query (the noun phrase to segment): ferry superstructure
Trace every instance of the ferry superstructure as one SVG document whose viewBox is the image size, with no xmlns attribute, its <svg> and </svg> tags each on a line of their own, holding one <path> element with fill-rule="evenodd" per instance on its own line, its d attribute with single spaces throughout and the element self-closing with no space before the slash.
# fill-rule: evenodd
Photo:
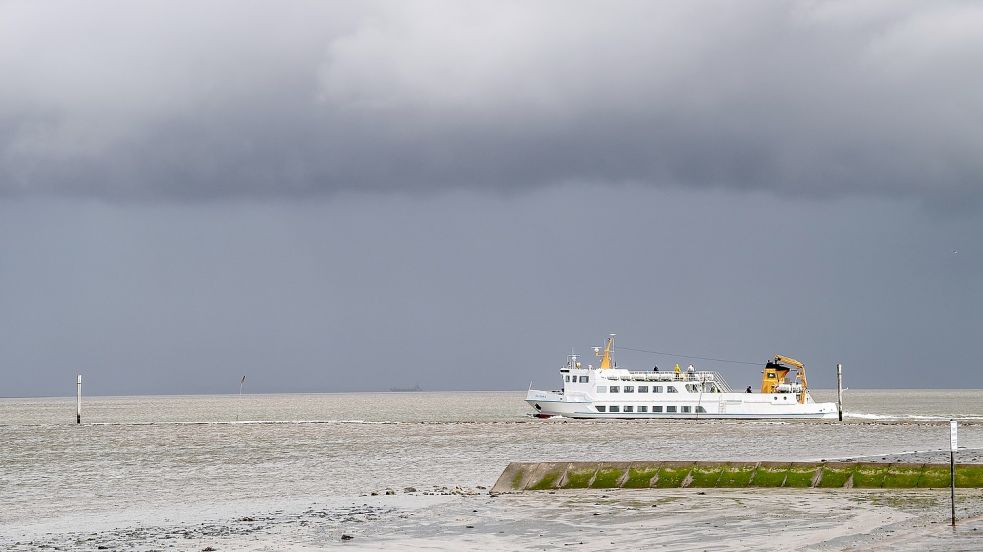
<svg viewBox="0 0 983 552">
<path fill-rule="evenodd" d="M 767 363 L 762 373 L 762 384 L 758 391 L 733 392 L 718 372 L 689 369 L 666 372 L 640 372 L 621 369 L 613 362 L 614 334 L 608 337 L 603 350 L 595 346 L 594 353 L 601 360 L 597 369 L 591 365 L 584 368 L 576 355 L 569 355 L 567 362 L 559 371 L 563 380 L 563 390 L 544 391 L 529 389 L 526 401 L 539 417 L 642 419 L 837 419 L 838 413 L 836 403 L 816 403 L 809 394 L 804 365 L 794 359 L 778 355 Z M 794 378 L 787 379 L 792 371 L 796 372 Z"/>
</svg>

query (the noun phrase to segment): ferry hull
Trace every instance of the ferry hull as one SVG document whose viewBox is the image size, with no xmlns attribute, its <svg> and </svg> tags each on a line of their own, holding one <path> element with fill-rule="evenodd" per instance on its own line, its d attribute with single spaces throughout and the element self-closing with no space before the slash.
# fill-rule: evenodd
<svg viewBox="0 0 983 552">
<path fill-rule="evenodd" d="M 669 401 L 624 401 L 617 406 L 623 407 L 626 403 L 635 407 L 642 406 L 677 406 L 680 411 L 683 404 L 692 406 L 692 412 L 598 412 L 594 400 L 569 400 L 561 394 L 546 391 L 530 390 L 525 401 L 534 409 L 537 417 L 545 418 L 557 416 L 580 419 L 802 419 L 837 419 L 838 413 L 835 403 L 810 403 L 770 404 L 779 401 L 787 403 L 787 395 L 774 399 L 773 395 L 728 393 L 720 394 L 710 400 L 679 401 L 675 404 Z M 595 401 L 609 406 L 613 401 Z M 697 406 L 702 407 L 704 411 L 697 412 Z"/>
</svg>

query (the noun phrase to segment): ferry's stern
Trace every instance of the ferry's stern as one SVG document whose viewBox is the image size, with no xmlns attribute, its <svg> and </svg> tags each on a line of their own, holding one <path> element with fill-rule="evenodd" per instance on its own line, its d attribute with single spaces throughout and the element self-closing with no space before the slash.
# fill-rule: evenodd
<svg viewBox="0 0 983 552">
<path fill-rule="evenodd" d="M 593 413 L 591 392 L 593 387 L 596 372 L 590 364 L 585 368 L 578 359 L 578 355 L 572 354 L 567 357 L 567 362 L 560 370 L 564 385 L 562 390 L 552 390 L 548 391 L 528 389 L 526 401 L 535 411 L 535 417 L 546 418 L 556 416 L 581 417 L 585 414 Z"/>
</svg>

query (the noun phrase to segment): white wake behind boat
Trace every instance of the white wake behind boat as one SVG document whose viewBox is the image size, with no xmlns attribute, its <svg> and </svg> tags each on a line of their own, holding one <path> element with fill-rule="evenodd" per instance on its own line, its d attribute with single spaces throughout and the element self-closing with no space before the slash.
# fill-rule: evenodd
<svg viewBox="0 0 983 552">
<path fill-rule="evenodd" d="M 618 368 L 613 360 L 614 338 L 612 333 L 602 350 L 595 346 L 594 353 L 601 360 L 597 369 L 590 365 L 584 368 L 576 355 L 569 355 L 567 362 L 559 371 L 563 380 L 563 390 L 544 391 L 529 389 L 526 401 L 540 417 L 562 416 L 571 418 L 668 419 L 837 419 L 838 413 L 836 403 L 816 403 L 809 394 L 804 365 L 796 360 L 779 355 L 767 363 L 762 373 L 762 384 L 759 392 L 734 392 L 716 371 L 680 370 L 678 366 L 671 372 L 638 372 Z M 796 372 L 794 378 L 786 379 L 792 371 Z"/>
</svg>

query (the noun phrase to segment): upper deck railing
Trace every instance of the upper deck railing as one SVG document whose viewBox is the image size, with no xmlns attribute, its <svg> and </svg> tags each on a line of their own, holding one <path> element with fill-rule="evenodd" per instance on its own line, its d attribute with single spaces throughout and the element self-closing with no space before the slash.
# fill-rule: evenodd
<svg viewBox="0 0 983 552">
<path fill-rule="evenodd" d="M 730 392 L 733 390 L 719 372 L 713 371 L 696 371 L 694 372 L 682 372 L 678 373 L 672 372 L 630 372 L 629 375 L 605 375 L 605 378 L 612 380 L 651 382 L 649 381 L 662 382 L 671 382 L 675 381 L 684 382 L 714 382 L 720 387 L 723 392 Z"/>
</svg>

